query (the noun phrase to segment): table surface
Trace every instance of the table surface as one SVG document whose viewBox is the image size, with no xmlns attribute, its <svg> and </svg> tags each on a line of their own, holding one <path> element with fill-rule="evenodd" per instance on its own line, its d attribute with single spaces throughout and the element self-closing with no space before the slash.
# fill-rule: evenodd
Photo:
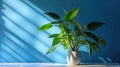
<svg viewBox="0 0 120 67">
<path fill-rule="evenodd" d="M 56 63 L 0 63 L 0 67 L 120 67 L 120 64 L 87 64 L 73 65 L 64 64 Z"/>
</svg>

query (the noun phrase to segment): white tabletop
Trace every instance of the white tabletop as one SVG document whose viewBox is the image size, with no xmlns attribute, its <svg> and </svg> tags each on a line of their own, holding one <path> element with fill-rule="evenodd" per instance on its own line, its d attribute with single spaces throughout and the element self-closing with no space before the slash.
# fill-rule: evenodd
<svg viewBox="0 0 120 67">
<path fill-rule="evenodd" d="M 118 64 L 87 64 L 73 65 L 64 64 L 56 63 L 0 63 L 0 67 L 120 67 L 120 65 Z"/>
</svg>

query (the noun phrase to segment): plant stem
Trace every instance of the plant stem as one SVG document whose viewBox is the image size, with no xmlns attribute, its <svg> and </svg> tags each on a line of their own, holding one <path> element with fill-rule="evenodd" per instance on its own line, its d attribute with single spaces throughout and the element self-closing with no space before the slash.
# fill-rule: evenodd
<svg viewBox="0 0 120 67">
<path fill-rule="evenodd" d="M 64 35 L 65 34 L 68 41 L 70 45 L 70 48 L 73 49 L 71 43 L 70 39 L 69 41 L 69 36 L 67 30 L 65 30 L 65 28 L 64 24 L 62 24 L 65 31 L 65 33 L 63 30 Z"/>
</svg>

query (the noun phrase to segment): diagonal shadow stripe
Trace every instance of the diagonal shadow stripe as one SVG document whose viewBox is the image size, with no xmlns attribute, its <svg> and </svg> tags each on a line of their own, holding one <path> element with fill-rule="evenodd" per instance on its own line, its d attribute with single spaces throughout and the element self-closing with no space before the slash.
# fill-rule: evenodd
<svg viewBox="0 0 120 67">
<path fill-rule="evenodd" d="M 27 50 L 20 46 L 8 37 L 6 35 L 7 40 L 8 38 L 13 44 L 14 42 L 14 46 L 18 46 L 19 48 L 20 49 L 24 52 L 29 56 L 31 56 L 32 60 L 33 58 L 38 61 L 40 61 L 34 56 L 32 55 L 34 54 L 32 54 Z M 30 58 L 28 61 L 30 62 Z"/>
<path fill-rule="evenodd" d="M 29 45 L 31 48 L 33 46 L 31 46 L 26 42 L 27 44 L 25 45 Z M 23 41 L 19 40 L 22 42 L 24 41 L 25 43 L 24 39 Z M 22 15 L 21 13 L 22 17 L 24 16 Z M 20 27 L 19 24 L 18 27 Z M 31 34 L 32 33 L 28 34 L 31 35 Z M 18 37 L 19 38 L 21 39 L 22 38 Z M 39 53 L 38 50 L 37 52 Z M 24 31 L 26 31 L 25 29 Z M 12 7 L 11 6 L 11 8 L 12 8 Z M 14 11 L 14 10 L 13 9 L 13 11 Z M 18 13 L 19 13 L 19 12 L 18 11 Z M 28 20 L 29 20 L 29 19 L 28 18 Z M 16 23 L 16 25 L 17 25 L 17 24 Z M 23 29 L 23 28 L 22 27 L 22 29 Z M 13 33 L 13 32 L 12 31 L 12 33 Z M 29 33 L 29 32 L 28 31 L 28 33 Z M 17 35 L 16 34 L 16 36 L 17 36 Z M 35 51 L 36 51 L 36 50 L 35 49 Z"/>
<path fill-rule="evenodd" d="M 35 11 L 48 20 L 51 20 L 43 14 L 37 10 L 32 6 L 27 2 L 29 1 L 22 0 L 23 4 L 24 3 Z"/>
<path fill-rule="evenodd" d="M 33 24 L 36 28 L 37 27 L 39 26 L 37 25 L 25 17 L 14 9 L 6 3 L 4 2 L 2 3 L 11 9 L 15 12 L 19 14 L 21 16 L 26 20 Z"/>
<path fill-rule="evenodd" d="M 48 44 L 37 38 L 32 34 L 26 30 L 21 27 L 9 18 L 5 15 L 4 16 L 13 23 L 18 27 L 20 28 L 24 31 L 29 35 L 33 37 L 34 38 L 35 38 L 42 43 L 45 44 L 46 47 L 48 47 Z M 61 54 L 58 50 L 57 52 L 63 56 L 65 55 Z M 39 51 L 37 50 L 33 47 L 35 50 L 35 51 Z"/>
<path fill-rule="evenodd" d="M 2 3 L 11 9 L 22 17 L 29 22 L 33 24 L 36 28 L 36 29 L 40 26 L 34 23 L 30 20 L 25 17 L 14 9 L 6 3 Z M 49 34 L 51 34 L 46 31 L 44 31 L 45 33 L 49 35 Z"/>
<path fill-rule="evenodd" d="M 18 27 L 24 31 L 29 35 L 33 37 L 31 38 L 34 38 L 44 44 L 45 44 L 46 47 L 49 47 L 47 46 L 48 44 L 39 39 L 29 32 L 17 24 L 5 15 L 3 15 L 4 17 L 13 23 Z"/>
<path fill-rule="evenodd" d="M 16 58 L 13 54 L 12 56 L 11 53 L 9 53 L 6 49 L 2 49 L 2 51 L 8 55 L 13 59 L 18 62 L 20 61 L 17 59 L 17 56 Z"/>
<path fill-rule="evenodd" d="M 5 43 L 3 41 L 2 43 L 14 52 L 21 57 L 26 61 L 29 61 L 29 59 L 28 59 L 23 56 L 18 52 L 14 49 Z"/>
<path fill-rule="evenodd" d="M 14 36 L 22 42 L 28 46 L 26 47 L 32 48 L 30 49 L 35 49 L 27 43 L 16 35 L 16 34 L 13 33 L 6 28 L 6 31 Z M 26 51 L 27 50 L 22 48 L 22 47 L 19 48 L 21 48 L 25 51 L 29 54 L 31 55 L 29 56 L 31 56 L 37 60 L 40 61 L 42 59 L 36 58 L 34 55 L 33 57 L 33 53 L 32 55 L 31 52 Z M 40 53 L 41 52 L 35 51 L 37 52 L 41 55 L 40 56 L 44 57 L 45 59 L 51 61 L 52 63 L 52 60 Z M 16 44 L 16 43 L 9 38 L 12 42 Z M 17 46 L 18 46 L 18 45 L 17 44 Z"/>
</svg>

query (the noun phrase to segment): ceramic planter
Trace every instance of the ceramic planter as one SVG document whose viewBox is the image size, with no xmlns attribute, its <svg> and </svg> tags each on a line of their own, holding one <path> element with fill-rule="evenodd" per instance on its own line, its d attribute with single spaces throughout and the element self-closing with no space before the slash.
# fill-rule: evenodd
<svg viewBox="0 0 120 67">
<path fill-rule="evenodd" d="M 77 65 L 75 64 L 80 64 L 80 53 L 75 51 L 72 51 L 68 53 L 67 58 L 67 63 L 70 64 Z"/>
</svg>

